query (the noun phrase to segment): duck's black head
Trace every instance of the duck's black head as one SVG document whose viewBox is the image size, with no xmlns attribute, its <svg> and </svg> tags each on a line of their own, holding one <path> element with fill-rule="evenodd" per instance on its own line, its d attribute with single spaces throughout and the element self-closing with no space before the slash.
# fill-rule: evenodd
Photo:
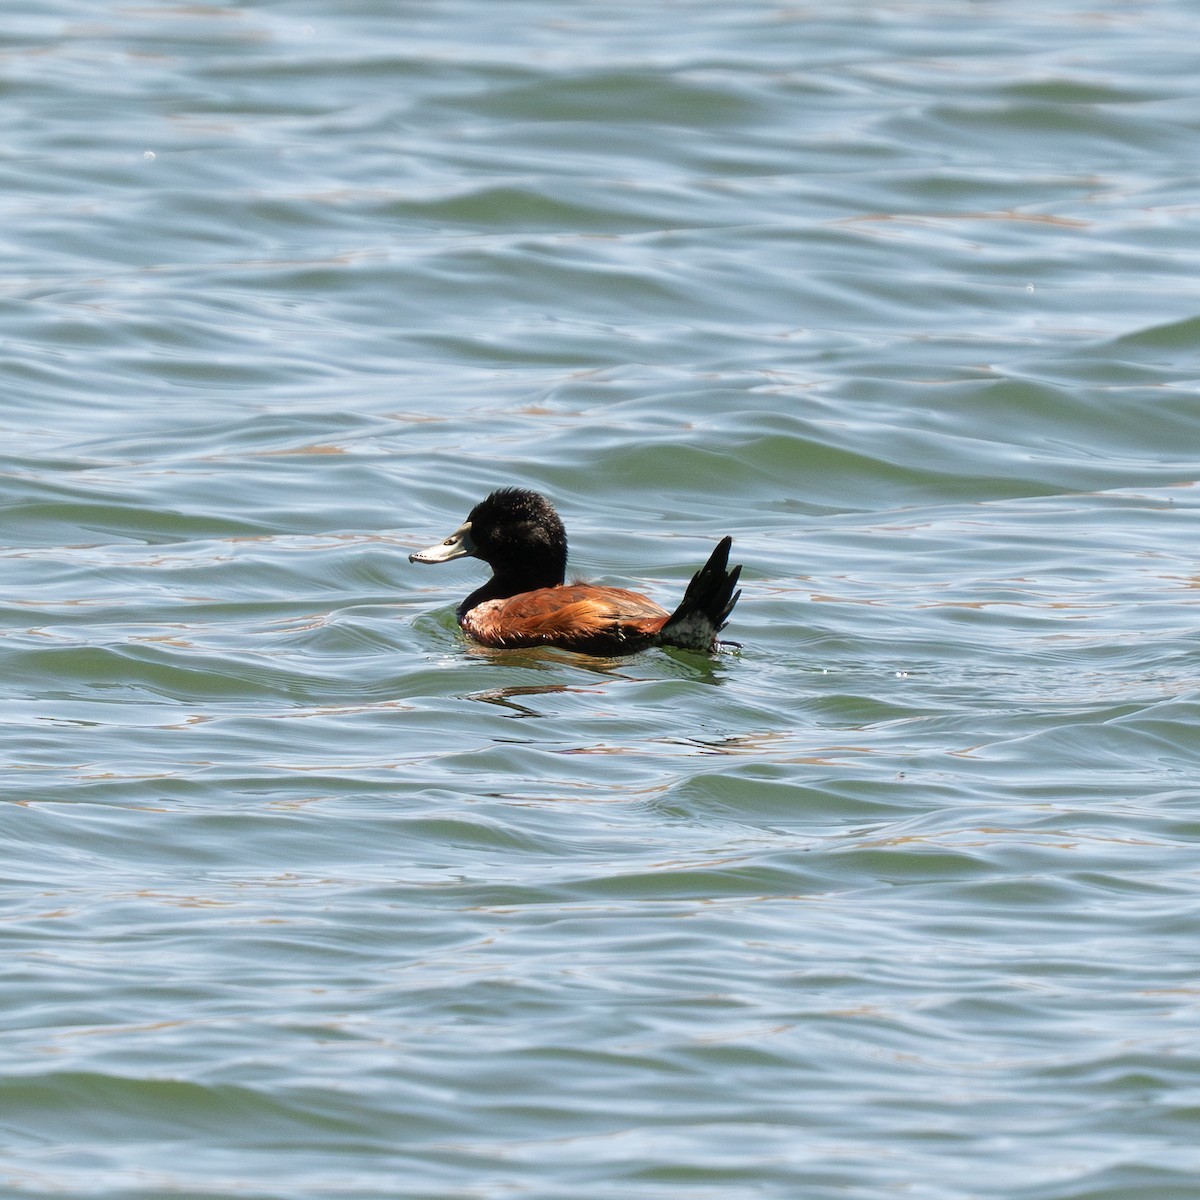
<svg viewBox="0 0 1200 1200">
<path fill-rule="evenodd" d="M 567 557 L 567 539 L 562 521 L 545 497 L 528 489 L 504 488 L 493 492 L 471 510 L 466 521 L 443 542 L 410 556 L 412 562 L 435 563 L 472 555 L 487 562 L 494 572 L 492 595 L 509 595 L 541 587 L 556 586 L 564 582 Z"/>
<path fill-rule="evenodd" d="M 497 575 L 515 575 L 537 579 L 530 587 L 553 586 L 564 582 L 567 557 L 567 537 L 562 521 L 546 498 L 530 489 L 506 488 L 495 491 L 472 509 L 468 517 L 475 556 L 487 562 Z"/>
</svg>

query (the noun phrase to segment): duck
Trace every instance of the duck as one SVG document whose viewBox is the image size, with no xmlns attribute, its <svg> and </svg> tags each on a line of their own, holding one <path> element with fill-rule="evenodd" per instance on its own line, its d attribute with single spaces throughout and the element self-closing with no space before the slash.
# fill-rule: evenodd
<svg viewBox="0 0 1200 1200">
<path fill-rule="evenodd" d="M 523 488 L 507 487 L 496 490 L 472 508 L 465 521 L 442 541 L 408 556 L 412 564 L 438 564 L 470 556 L 480 559 L 492 569 L 492 577 L 463 600 L 456 610 L 458 625 L 471 640 L 492 648 L 555 647 L 593 656 L 616 657 L 659 646 L 711 652 L 742 592 L 735 590 L 742 566 L 728 567 L 732 539 L 727 536 L 717 544 L 705 565 L 692 577 L 678 606 L 671 612 L 636 591 L 590 583 L 566 583 L 567 535 L 561 518 L 543 494 Z"/>
</svg>

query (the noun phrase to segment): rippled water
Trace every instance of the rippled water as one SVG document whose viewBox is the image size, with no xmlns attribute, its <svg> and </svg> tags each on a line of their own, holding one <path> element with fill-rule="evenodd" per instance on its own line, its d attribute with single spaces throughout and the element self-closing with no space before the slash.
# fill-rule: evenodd
<svg viewBox="0 0 1200 1200">
<path fill-rule="evenodd" d="M 0 1190 L 5 1197 L 452 1198 L 1194 1200 L 1200 1166 L 1197 810 L 1200 271 L 1194 6 L 1181 0 L 747 4 L 443 0 L 119 5 L 53 0 L 6 13 L 0 43 L 0 312 L 5 521 L 2 691 L 5 736 Z M 746 588 L 721 656 L 655 652 L 615 661 L 473 648 L 457 636 L 452 608 L 481 578 L 480 564 L 411 568 L 406 552 L 449 532 L 482 494 L 503 483 L 542 488 L 564 512 L 578 574 L 642 588 L 668 606 L 720 535 L 733 534 Z"/>
</svg>

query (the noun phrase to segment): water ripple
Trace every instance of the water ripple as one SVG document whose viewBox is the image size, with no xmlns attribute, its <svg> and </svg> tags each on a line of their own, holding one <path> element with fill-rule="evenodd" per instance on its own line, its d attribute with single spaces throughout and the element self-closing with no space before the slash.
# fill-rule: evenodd
<svg viewBox="0 0 1200 1200">
<path fill-rule="evenodd" d="M 4 1161 L 6 1194 L 157 1197 L 631 1196 L 1049 1200 L 1190 1200 L 1195 1191 L 1195 900 L 1197 339 L 1194 15 L 1184 3 L 742 5 L 508 4 L 92 8 L 58 0 L 6 22 L 0 319 L 5 334 L 3 678 Z M 458 635 L 453 608 L 484 576 L 477 561 L 421 573 L 406 562 L 498 484 L 544 488 L 568 521 L 574 572 L 674 602 L 717 538 L 732 534 L 746 587 L 720 656 L 656 652 L 621 660 L 472 648 Z"/>
</svg>

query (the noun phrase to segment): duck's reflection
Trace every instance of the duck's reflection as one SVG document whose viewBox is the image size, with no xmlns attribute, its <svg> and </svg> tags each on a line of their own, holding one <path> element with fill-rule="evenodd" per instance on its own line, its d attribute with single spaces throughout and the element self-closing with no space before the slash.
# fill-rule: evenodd
<svg viewBox="0 0 1200 1200">
<path fill-rule="evenodd" d="M 467 694 L 462 698 L 496 706 L 508 710 L 507 715 L 517 718 L 540 717 L 546 715 L 518 701 L 518 697 L 573 692 L 584 692 L 592 689 L 573 688 L 566 685 L 546 685 L 544 686 L 522 686 L 498 688 Z"/>
<path fill-rule="evenodd" d="M 686 651 L 669 651 L 641 661 L 627 658 L 601 659 L 556 649 L 512 650 L 492 650 L 468 645 L 467 652 L 472 658 L 480 658 L 497 667 L 538 672 L 554 670 L 560 681 L 537 684 L 513 684 L 464 693 L 461 698 L 504 708 L 514 717 L 538 717 L 547 715 L 522 702 L 521 698 L 562 694 L 599 695 L 607 692 L 613 683 L 644 684 L 682 680 L 712 686 L 722 685 L 728 671 L 719 659 Z M 594 681 L 560 682 L 565 668 L 579 675 L 593 677 Z"/>
</svg>

